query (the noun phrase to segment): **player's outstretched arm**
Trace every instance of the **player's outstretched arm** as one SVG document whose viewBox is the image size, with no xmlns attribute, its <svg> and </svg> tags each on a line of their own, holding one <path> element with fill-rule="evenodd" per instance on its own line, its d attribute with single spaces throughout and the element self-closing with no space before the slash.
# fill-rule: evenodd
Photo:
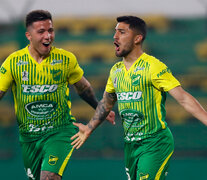
<svg viewBox="0 0 207 180">
<path fill-rule="evenodd" d="M 72 144 L 74 148 L 79 149 L 82 145 L 87 139 L 94 130 L 105 120 L 117 100 L 116 95 L 115 93 L 110 93 L 104 92 L 104 94 L 103 98 L 99 103 L 97 107 L 94 115 L 87 125 L 84 125 L 80 123 L 75 123 L 73 124 L 79 128 L 79 132 L 72 137 L 71 140 L 75 140 L 70 144 Z"/>
<path fill-rule="evenodd" d="M 207 112 L 205 110 L 197 100 L 191 95 L 187 92 L 180 86 L 177 87 L 169 91 L 169 94 L 175 98 L 179 104 L 181 104 L 187 112 L 191 113 L 194 117 L 201 121 L 203 124 L 207 126 Z"/>
<path fill-rule="evenodd" d="M 91 85 L 85 77 L 82 77 L 81 80 L 74 84 L 76 90 L 80 97 L 85 101 L 91 106 L 92 106 L 95 110 L 98 104 L 98 101 L 96 97 L 93 89 Z M 112 110 L 107 117 L 106 120 L 110 122 L 111 124 L 115 125 L 115 114 Z"/>
<path fill-rule="evenodd" d="M 4 92 L 0 90 L 0 99 L 4 96 L 5 92 Z"/>
</svg>

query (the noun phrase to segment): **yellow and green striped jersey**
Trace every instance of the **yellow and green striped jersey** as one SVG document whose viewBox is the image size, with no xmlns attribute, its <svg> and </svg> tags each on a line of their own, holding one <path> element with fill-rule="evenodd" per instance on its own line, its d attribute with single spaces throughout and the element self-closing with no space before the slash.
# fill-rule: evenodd
<svg viewBox="0 0 207 180">
<path fill-rule="evenodd" d="M 106 88 L 106 92 L 111 93 L 115 92 L 117 96 L 119 113 L 122 119 L 124 130 L 124 138 L 126 142 L 135 141 L 141 140 L 150 136 L 160 130 L 166 128 L 167 124 L 165 118 L 166 113 L 165 108 L 166 92 L 172 89 L 180 84 L 172 74 L 168 67 L 153 56 L 150 56 L 145 53 L 143 53 L 134 63 L 128 71 L 125 67 L 123 61 L 117 63 L 112 67 L 107 83 Z"/>
<path fill-rule="evenodd" d="M 12 89 L 14 97 L 15 109 L 16 114 L 19 127 L 20 137 L 24 137 L 28 139 L 37 138 L 46 133 L 47 132 L 57 130 L 71 124 L 71 122 L 76 120 L 71 113 L 71 104 L 68 85 L 78 82 L 83 77 L 83 71 L 80 67 L 74 55 L 67 51 L 53 47 L 48 57 L 43 60 L 39 65 L 30 54 L 27 46 L 23 49 L 15 52 L 8 57 L 1 66 L 0 73 L 0 90 L 5 92 L 12 84 Z"/>
</svg>

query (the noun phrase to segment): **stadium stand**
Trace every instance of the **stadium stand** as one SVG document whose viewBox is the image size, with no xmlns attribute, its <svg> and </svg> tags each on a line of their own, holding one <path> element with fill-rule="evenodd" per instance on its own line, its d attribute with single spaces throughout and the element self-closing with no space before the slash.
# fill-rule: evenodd
<svg viewBox="0 0 207 180">
<path fill-rule="evenodd" d="M 197 98 L 199 99 L 201 103 L 206 104 L 207 100 L 206 94 L 207 90 L 207 76 L 206 71 L 207 67 L 206 54 L 206 37 L 207 39 L 205 24 L 206 22 L 204 18 L 190 19 L 170 19 L 159 15 L 157 16 L 151 16 L 143 17 L 146 21 L 149 27 L 148 36 L 144 45 L 146 52 L 155 56 L 167 64 L 174 74 L 179 80 L 184 88 Z M 63 48 L 72 52 L 76 55 L 80 64 L 85 71 L 85 75 L 89 80 L 94 88 L 99 100 L 102 96 L 109 71 L 111 66 L 120 59 L 114 56 L 113 36 L 115 24 L 115 17 L 64 17 L 54 20 L 54 24 L 56 31 L 56 37 L 55 46 Z M 191 131 L 197 135 L 191 135 L 185 138 L 193 138 L 193 142 L 182 140 L 176 136 L 176 145 L 181 153 L 185 147 L 188 151 L 193 151 L 193 147 L 201 148 L 203 152 L 207 153 L 207 146 L 204 144 L 199 144 L 199 132 L 202 130 L 203 137 L 205 134 L 199 124 L 174 101 L 170 97 L 166 104 L 167 116 L 167 121 L 175 133 L 180 136 L 185 136 L 186 131 Z M 113 157 L 122 156 L 121 149 L 123 145 L 120 136 L 122 132 L 121 123 L 117 115 L 118 127 L 114 129 L 106 123 L 98 130 L 97 134 L 80 152 L 75 154 L 76 158 L 80 155 L 85 157 L 95 155 L 105 157 L 109 156 Z M 17 38 L 19 32 L 12 32 L 10 27 L 0 29 L 3 36 L 0 42 L 0 64 L 12 52 L 21 47 L 14 40 L 18 39 L 19 41 L 23 38 Z M 72 88 L 71 90 L 72 104 L 72 111 L 78 120 L 84 122 L 89 120 L 94 110 L 80 100 Z M 11 108 L 5 107 L 0 114 L 6 114 Z M 111 135 L 111 139 L 104 134 L 105 131 Z M 117 106 L 113 109 L 117 112 Z M 90 150 L 94 147 L 95 151 Z M 96 142 L 95 146 L 92 142 Z"/>
</svg>

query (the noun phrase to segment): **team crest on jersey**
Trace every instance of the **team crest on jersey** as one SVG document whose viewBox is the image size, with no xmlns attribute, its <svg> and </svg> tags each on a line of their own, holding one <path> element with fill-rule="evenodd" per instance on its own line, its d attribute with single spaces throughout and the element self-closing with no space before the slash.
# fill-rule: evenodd
<svg viewBox="0 0 207 180">
<path fill-rule="evenodd" d="M 57 81 L 59 81 L 61 76 L 62 72 L 61 70 L 51 70 L 52 75 L 54 80 Z"/>
<path fill-rule="evenodd" d="M 140 180 L 148 180 L 149 176 L 149 174 L 140 173 L 139 176 L 140 176 Z"/>
<path fill-rule="evenodd" d="M 29 73 L 27 71 L 23 71 L 22 74 L 22 80 L 24 81 L 28 81 L 29 79 Z"/>
<path fill-rule="evenodd" d="M 58 157 L 51 155 L 49 157 L 48 163 L 51 165 L 55 165 L 57 163 L 58 159 Z"/>
<path fill-rule="evenodd" d="M 116 76 L 113 83 L 115 88 L 117 88 L 117 78 Z"/>
<path fill-rule="evenodd" d="M 132 75 L 131 79 L 133 87 L 134 86 L 136 86 L 140 84 L 140 80 L 141 76 L 140 74 L 135 74 L 133 75 Z"/>
</svg>

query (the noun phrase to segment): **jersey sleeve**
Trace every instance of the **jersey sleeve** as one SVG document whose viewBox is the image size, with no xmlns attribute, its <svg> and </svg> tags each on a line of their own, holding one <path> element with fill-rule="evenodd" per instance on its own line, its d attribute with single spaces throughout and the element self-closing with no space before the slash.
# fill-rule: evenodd
<svg viewBox="0 0 207 180">
<path fill-rule="evenodd" d="M 178 86 L 180 86 L 180 82 L 172 75 L 172 73 L 168 67 L 163 63 L 158 60 L 154 60 L 157 62 L 153 63 L 153 65 L 151 70 L 152 74 L 152 84 L 158 89 L 162 91 L 166 91 L 166 92 Z"/>
<path fill-rule="evenodd" d="M 12 72 L 11 74 L 10 62 L 10 58 L 8 57 L 4 62 L 1 67 L 0 70 L 0 89 L 1 91 L 6 92 L 9 88 L 12 83 L 13 79 Z"/>
<path fill-rule="evenodd" d="M 109 78 L 108 78 L 106 86 L 105 91 L 109 93 L 114 93 L 115 91 L 115 90 L 112 79 L 111 80 L 111 76 L 112 72 L 110 72 Z M 112 71 L 112 70 L 111 69 L 111 71 Z"/>
<path fill-rule="evenodd" d="M 79 81 L 82 77 L 84 73 L 81 67 L 80 67 L 74 54 L 71 53 L 71 57 L 70 66 L 69 65 L 70 70 L 68 71 L 70 71 L 69 76 L 68 78 L 69 84 L 73 84 Z"/>
</svg>

